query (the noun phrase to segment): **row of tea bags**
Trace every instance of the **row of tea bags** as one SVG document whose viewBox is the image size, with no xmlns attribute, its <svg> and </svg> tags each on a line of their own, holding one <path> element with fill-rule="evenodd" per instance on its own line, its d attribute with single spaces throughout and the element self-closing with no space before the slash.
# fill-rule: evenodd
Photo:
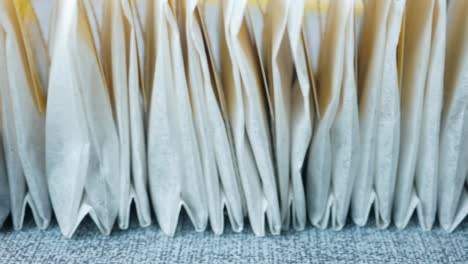
<svg viewBox="0 0 468 264">
<path fill-rule="evenodd" d="M 453 231 L 468 214 L 468 128 L 468 3 L 463 0 L 98 0 L 0 0 L 0 226 L 9 215 L 15 229 L 20 229 L 29 209 L 39 228 L 46 228 L 54 215 L 64 236 L 71 237 L 85 217 L 90 217 L 102 233 L 109 234 L 114 226 L 127 229 L 133 213 L 144 228 L 155 222 L 165 234 L 175 235 L 181 213 L 185 211 L 197 232 L 209 228 L 216 234 L 222 234 L 227 222 L 238 233 L 248 224 L 256 235 L 277 234 L 287 229 L 303 230 L 308 223 L 320 228 L 343 229 L 350 217 L 356 225 L 366 225 L 372 210 L 377 227 L 385 228 L 392 224 L 403 229 L 415 214 L 423 229 L 430 230 L 437 221 L 446 231 Z"/>
</svg>

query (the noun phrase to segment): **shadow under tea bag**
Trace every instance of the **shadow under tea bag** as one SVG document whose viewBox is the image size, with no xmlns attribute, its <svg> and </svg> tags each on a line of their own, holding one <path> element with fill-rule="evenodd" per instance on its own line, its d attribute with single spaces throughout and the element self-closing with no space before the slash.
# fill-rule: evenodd
<svg viewBox="0 0 468 264">
<path fill-rule="evenodd" d="M 0 30 L 3 36 L 0 49 L 2 53 L 0 58 L 2 66 L 0 70 L 2 82 L 0 87 L 1 103 L 3 145 L 10 193 L 11 211 L 14 229 L 18 229 L 22 227 L 26 206 L 30 205 L 35 221 L 39 228 L 46 228 L 50 222 L 51 210 L 48 194 L 45 171 L 44 148 L 44 114 L 46 89 L 48 82 L 48 71 L 49 63 L 47 50 L 34 10 L 29 1 L 21 1 L 1 0 L 0 5 Z"/>
<path fill-rule="evenodd" d="M 331 217 L 332 226 L 337 229 L 341 229 L 344 225 L 346 218 L 350 201 L 353 183 L 356 173 L 358 157 L 359 132 L 356 87 L 354 65 L 355 5 L 354 1 L 338 1 L 329 1 L 325 35 L 321 45 L 320 70 L 318 92 L 318 108 L 320 113 L 310 150 L 307 168 L 308 212 L 311 223 L 321 228 L 327 227 Z"/>
<path fill-rule="evenodd" d="M 149 117 L 148 140 L 148 159 L 150 191 L 157 219 L 162 231 L 169 235 L 174 235 L 178 222 L 179 214 L 182 206 L 185 208 L 197 231 L 203 231 L 206 227 L 209 213 L 207 203 L 206 191 L 200 159 L 200 152 L 198 146 L 185 74 L 179 32 L 175 15 L 171 5 L 167 0 L 159 0 L 154 3 L 155 20 L 156 60 Z"/>
<path fill-rule="evenodd" d="M 113 117 L 109 94 L 91 32 L 88 17 L 83 0 L 71 0 L 62 2 L 60 6 L 50 77 L 46 124 L 46 155 L 48 182 L 51 199 L 56 217 L 62 232 L 67 237 L 71 237 L 83 218 L 89 214 L 101 232 L 109 235 L 118 213 L 118 195 L 120 183 L 119 172 L 119 143 Z"/>
<path fill-rule="evenodd" d="M 8 177 L 4 161 L 4 149 L 3 140 L 1 136 L 3 133 L 3 128 L 2 117 L 0 114 L 0 229 L 3 225 L 5 220 L 10 213 L 10 195 L 9 190 Z M 5 36 L 4 32 L 0 28 L 0 43 L 4 43 Z M 0 63 L 3 63 L 4 59 L 4 54 L 0 54 Z M 4 83 L 3 82 L 3 73 L 0 73 L 0 82 Z M 0 100 L 0 111 L 2 111 L 1 105 L 3 104 Z M 1 48 L 4 44 L 0 44 Z M 3 50 L 5 49 L 0 49 Z"/>
<path fill-rule="evenodd" d="M 183 11 L 182 19 L 183 25 L 181 26 L 183 33 L 182 37 L 185 53 L 185 58 L 189 92 L 202 165 L 208 205 L 210 224 L 215 234 L 222 234 L 224 226 L 224 207 L 226 207 L 233 229 L 240 232 L 243 228 L 243 207 L 239 176 L 231 149 L 230 142 L 220 106 L 220 95 L 216 89 L 218 84 L 210 74 L 209 62 L 205 49 L 201 22 L 197 7 L 198 0 L 187 0 L 181 2 Z M 208 44 L 207 48 L 212 47 Z"/>
<path fill-rule="evenodd" d="M 395 195 L 395 201 L 393 213 L 393 219 L 397 228 L 403 228 L 409 221 L 418 203 L 418 196 L 414 188 L 415 176 L 418 159 L 430 159 L 422 162 L 436 163 L 435 157 L 426 156 L 433 151 L 426 148 L 427 154 L 419 153 L 421 143 L 427 143 L 426 137 L 428 132 L 432 133 L 434 128 L 422 130 L 423 116 L 430 116 L 441 110 L 437 110 L 437 102 L 431 102 L 432 93 L 441 88 L 432 83 L 427 83 L 431 79 L 427 79 L 431 52 L 432 35 L 435 0 L 412 0 L 406 2 L 404 55 L 401 88 L 401 125 L 400 148 Z M 434 181 L 434 173 L 424 175 L 427 179 L 426 185 Z M 430 136 L 437 141 L 437 136 Z M 433 108 L 434 112 L 426 109 Z M 430 144 L 437 144 L 436 141 Z"/>
<path fill-rule="evenodd" d="M 137 215 L 141 226 L 148 226 L 151 222 L 150 208 L 147 190 L 146 150 L 143 117 L 144 98 L 142 92 L 138 51 L 135 27 L 140 26 L 134 22 L 134 9 L 132 5 L 134 0 L 121 0 L 117 1 L 105 1 L 104 18 L 101 31 L 102 57 L 102 63 L 108 86 L 110 91 L 119 140 L 119 170 L 120 174 L 119 199 L 119 226 L 123 229 L 128 228 L 131 202 L 135 202 Z"/>
<path fill-rule="evenodd" d="M 258 58 L 255 54 L 255 46 L 250 37 L 245 16 L 247 1 L 238 1 L 230 0 L 223 2 L 222 14 L 224 27 L 223 31 L 224 37 L 221 41 L 222 55 L 222 67 L 224 86 L 226 92 L 227 108 L 233 134 L 234 144 L 238 161 L 242 185 L 247 207 L 249 219 L 253 230 L 256 235 L 263 236 L 265 231 L 265 212 L 270 229 L 273 234 L 279 234 L 281 229 L 281 220 L 278 202 L 277 190 L 267 115 L 268 108 L 266 104 Z"/>
<path fill-rule="evenodd" d="M 438 220 L 443 229 L 451 232 L 465 219 L 468 214 L 468 140 L 468 52 L 468 19 L 467 15 L 468 7 L 468 1 L 460 0 L 451 0 L 448 8 L 447 33 L 446 64 L 444 86 L 444 104 L 442 114 L 442 118 L 440 146 L 440 161 L 438 185 Z"/>
</svg>

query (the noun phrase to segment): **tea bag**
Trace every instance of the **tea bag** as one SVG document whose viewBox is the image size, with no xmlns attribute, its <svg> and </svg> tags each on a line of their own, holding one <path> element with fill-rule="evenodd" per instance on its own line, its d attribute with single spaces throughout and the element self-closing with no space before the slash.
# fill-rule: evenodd
<svg viewBox="0 0 468 264">
<path fill-rule="evenodd" d="M 393 219 L 397 227 L 402 228 L 406 225 L 418 203 L 418 197 L 414 185 L 417 161 L 423 159 L 419 165 L 424 167 L 424 163 L 435 163 L 434 157 L 429 156 L 437 150 L 429 150 L 424 154 L 417 151 L 421 149 L 420 144 L 429 142 L 427 137 L 437 140 L 437 135 L 427 135 L 427 133 L 434 133 L 433 128 L 427 128 L 422 127 L 424 114 L 429 118 L 433 118 L 434 112 L 441 111 L 428 108 L 438 107 L 432 95 L 439 88 L 433 83 L 427 82 L 428 70 L 431 56 L 431 46 L 435 0 L 416 0 L 414 1 L 407 1 L 406 6 L 404 56 L 401 89 L 401 125 L 400 150 L 397 174 L 397 182 L 395 192 L 395 201 L 393 213 Z M 433 173 L 420 176 L 427 179 L 426 184 L 430 184 L 430 178 L 434 178 Z M 430 144 L 437 144 L 436 141 Z"/>
<path fill-rule="evenodd" d="M 304 2 L 276 1 L 269 1 L 267 8 L 265 23 L 265 38 L 263 42 L 266 47 L 266 57 L 269 81 L 269 93 L 272 109 L 272 118 L 273 142 L 279 190 L 283 229 L 288 229 L 292 218 L 294 228 L 300 230 L 304 228 L 306 221 L 306 211 L 304 187 L 302 181 L 302 168 L 312 133 L 312 123 L 309 80 L 307 64 L 302 36 L 302 16 L 304 12 Z"/>
<path fill-rule="evenodd" d="M 82 219 L 88 214 L 102 233 L 109 234 L 117 216 L 121 181 L 119 175 L 119 142 L 113 117 L 109 94 L 95 45 L 89 21 L 89 16 L 83 0 L 63 1 L 60 6 L 50 77 L 46 124 L 46 155 L 48 183 L 52 203 L 57 220 L 63 234 L 67 237 L 71 237 Z"/>
<path fill-rule="evenodd" d="M 143 115 L 144 101 L 142 92 L 144 88 L 140 86 L 141 80 L 137 41 L 135 27 L 140 26 L 134 22 L 134 14 L 133 0 L 123 0 L 119 1 L 106 1 L 101 33 L 103 52 L 103 68 L 111 94 L 111 100 L 113 107 L 119 140 L 119 168 L 121 185 L 119 191 L 119 226 L 123 229 L 128 228 L 131 202 L 135 202 L 136 210 L 141 226 L 148 226 L 151 222 L 150 207 L 147 192 L 147 177 L 145 136 L 143 122 Z"/>
<path fill-rule="evenodd" d="M 281 229 L 281 221 L 278 202 L 277 190 L 267 115 L 268 109 L 266 104 L 258 58 L 254 44 L 251 40 L 245 16 L 247 1 L 222 1 L 223 32 L 224 36 L 221 41 L 223 83 L 226 94 L 226 99 L 229 118 L 231 125 L 243 190 L 247 206 L 247 210 L 251 227 L 256 235 L 263 236 L 265 231 L 265 214 L 266 212 L 269 227 L 273 234 L 278 234 Z"/>
<path fill-rule="evenodd" d="M 208 57 L 205 51 L 202 22 L 197 7 L 198 0 L 181 1 L 182 7 L 182 42 L 185 52 L 185 58 L 190 98 L 199 148 L 208 204 L 209 216 L 211 227 L 216 234 L 222 234 L 224 225 L 224 207 L 226 207 L 231 224 L 235 231 L 241 231 L 243 227 L 243 207 L 239 176 L 232 152 L 226 126 L 224 124 L 223 116 L 220 106 L 220 94 L 217 87 L 220 83 L 211 78 Z M 207 48 L 212 47 L 208 44 Z"/>
<path fill-rule="evenodd" d="M 380 164 L 384 161 L 376 161 L 377 146 L 376 142 L 380 107 L 382 95 L 383 78 L 383 74 L 385 62 L 385 49 L 387 37 L 387 22 L 392 0 L 386 1 L 368 1 L 364 2 L 364 12 L 362 32 L 359 49 L 358 80 L 359 115 L 361 146 L 361 153 L 358 174 L 355 181 L 352 199 L 352 217 L 354 222 L 358 225 L 365 225 L 367 221 L 370 209 L 376 198 L 374 187 L 380 176 L 376 174 L 376 164 Z M 386 162 L 391 164 L 392 160 L 384 156 Z M 386 169 L 391 176 L 391 165 Z M 380 210 L 376 210 L 380 216 Z"/>
<path fill-rule="evenodd" d="M 323 40 L 320 61 L 320 71 L 318 91 L 318 107 L 320 114 L 320 118 L 317 122 L 308 159 L 307 182 L 308 213 L 312 224 L 321 228 L 325 228 L 331 219 L 333 228 L 340 229 L 344 226 L 350 201 L 353 182 L 356 174 L 358 156 L 359 133 L 356 88 L 354 68 L 354 28 L 355 24 L 354 17 L 354 1 L 329 1 L 326 33 Z"/>
<path fill-rule="evenodd" d="M 46 181 L 44 153 L 44 113 L 46 89 L 48 82 L 48 68 L 49 64 L 47 51 L 34 10 L 29 1 L 19 1 L 1 0 L 0 5 L 0 30 L 2 37 L 0 45 L 1 55 L 0 59 L 3 66 L 0 70 L 2 82 L 0 88 L 3 145 L 5 157 L 10 195 L 10 205 L 14 229 L 21 229 L 27 204 L 31 209 L 37 226 L 42 229 L 48 226 L 51 216 L 51 211 Z"/>
<path fill-rule="evenodd" d="M 467 187 L 468 179 L 467 175 L 468 169 L 466 161 L 468 160 L 468 115 L 466 114 L 468 109 L 468 94 L 466 74 L 468 70 L 468 51 L 467 47 L 468 39 L 468 20 L 466 14 L 468 7 L 468 2 L 461 0 L 451 0 L 448 7 L 447 22 L 447 39 L 444 90 L 444 104 L 442 114 L 440 146 L 440 153 L 439 157 L 440 161 L 438 184 L 438 220 L 443 229 L 451 232 L 465 219 L 468 214 L 468 192 Z"/>
<path fill-rule="evenodd" d="M 154 6 L 155 18 L 154 31 L 156 46 L 155 68 L 149 117 L 148 138 L 148 159 L 150 191 L 157 219 L 162 231 L 169 235 L 174 235 L 177 226 L 179 214 L 182 206 L 185 208 L 197 231 L 203 231 L 206 227 L 209 214 L 206 191 L 200 159 L 200 152 L 197 142 L 195 125 L 193 120 L 189 95 L 185 74 L 179 31 L 175 15 L 171 5 L 167 0 L 157 0 Z"/>
<path fill-rule="evenodd" d="M 419 145 L 415 175 L 414 186 L 418 201 L 416 207 L 420 224 L 424 230 L 430 230 L 435 220 L 437 204 L 437 183 L 439 172 L 439 147 L 440 129 L 443 95 L 443 86 L 446 43 L 446 16 L 447 10 L 446 5 L 446 1 L 442 0 L 434 0 L 431 43 L 428 68 L 425 82 L 424 101 L 419 139 Z M 406 220 L 400 227 L 406 226 Z"/>
<path fill-rule="evenodd" d="M 396 180 L 396 174 L 398 161 L 400 138 L 400 96 L 399 92 L 400 82 L 396 57 L 397 57 L 398 45 L 404 45 L 399 39 L 402 28 L 404 9 L 405 11 L 405 0 L 399 1 L 392 1 L 388 10 L 385 41 L 386 41 L 384 55 L 382 79 L 377 106 L 375 150 L 374 162 L 375 170 L 373 178 L 375 195 L 374 208 L 376 224 L 378 227 L 385 228 L 390 224 Z"/>
</svg>

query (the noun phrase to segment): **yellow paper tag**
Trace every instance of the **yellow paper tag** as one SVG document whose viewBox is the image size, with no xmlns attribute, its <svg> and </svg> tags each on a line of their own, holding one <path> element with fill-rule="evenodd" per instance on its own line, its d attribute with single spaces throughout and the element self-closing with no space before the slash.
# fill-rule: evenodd
<svg viewBox="0 0 468 264">
<path fill-rule="evenodd" d="M 45 96 L 42 92 L 41 85 L 39 80 L 38 71 L 36 67 L 35 58 L 33 54 L 32 41 L 30 37 L 29 32 L 36 30 L 36 31 L 40 32 L 39 24 L 36 15 L 32 6 L 29 0 L 14 0 L 13 3 L 17 17 L 23 40 L 23 43 L 26 55 L 27 63 L 29 68 L 29 72 L 31 80 L 32 90 L 31 92 L 32 94 L 37 108 L 40 113 L 44 113 L 46 101 Z M 33 29 L 34 26 L 37 29 Z"/>
</svg>

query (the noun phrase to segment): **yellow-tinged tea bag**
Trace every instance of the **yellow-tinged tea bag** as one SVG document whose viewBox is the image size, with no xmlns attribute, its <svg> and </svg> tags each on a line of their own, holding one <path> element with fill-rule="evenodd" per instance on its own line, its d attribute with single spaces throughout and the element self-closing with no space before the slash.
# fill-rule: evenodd
<svg viewBox="0 0 468 264">
<path fill-rule="evenodd" d="M 26 56 L 26 63 L 29 68 L 31 81 L 31 92 L 34 96 L 38 111 L 43 112 L 45 111 L 45 100 L 48 82 L 49 62 L 48 52 L 44 40 L 39 24 L 32 5 L 29 1 L 19 0 L 14 0 L 13 3 L 18 21 L 18 24 L 21 31 L 21 36 Z"/>
</svg>

